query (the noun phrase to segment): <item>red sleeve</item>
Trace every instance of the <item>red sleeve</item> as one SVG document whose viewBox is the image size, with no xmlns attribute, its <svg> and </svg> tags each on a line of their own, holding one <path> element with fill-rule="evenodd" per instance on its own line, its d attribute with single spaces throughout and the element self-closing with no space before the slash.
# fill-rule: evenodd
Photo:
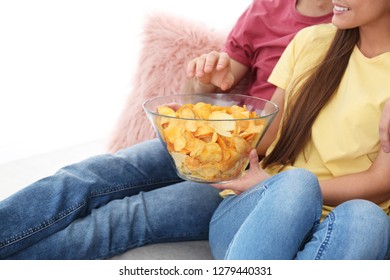
<svg viewBox="0 0 390 280">
<path fill-rule="evenodd" d="M 251 66 L 251 59 L 253 52 L 252 45 L 250 41 L 250 37 L 247 32 L 253 25 L 253 18 L 251 10 L 252 10 L 252 4 L 239 18 L 237 22 L 229 34 L 226 41 L 225 45 L 222 50 L 223 51 L 228 53 L 230 57 L 239 62 L 249 67 Z"/>
</svg>

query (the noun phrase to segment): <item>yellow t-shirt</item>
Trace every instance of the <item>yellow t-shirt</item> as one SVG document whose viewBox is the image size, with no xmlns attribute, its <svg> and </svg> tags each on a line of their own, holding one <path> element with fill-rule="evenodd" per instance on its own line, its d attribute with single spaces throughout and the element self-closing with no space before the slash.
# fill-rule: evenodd
<svg viewBox="0 0 390 280">
<path fill-rule="evenodd" d="M 322 110 L 313 125 L 312 130 L 312 138 L 297 158 L 293 166 L 286 167 L 286 169 L 297 167 L 306 169 L 316 174 L 319 180 L 323 180 L 363 171 L 368 169 L 379 152 L 380 146 L 378 127 L 385 101 L 390 99 L 390 53 L 386 53 L 370 59 L 364 56 L 356 46 L 351 56 L 350 61 L 340 85 L 334 97 Z M 286 91 L 286 101 L 288 98 L 288 88 L 291 82 L 323 57 L 333 39 L 336 29 L 331 23 L 307 28 L 298 33 L 294 40 L 289 44 L 270 77 L 268 81 Z M 380 205 L 388 215 L 389 213 L 390 200 Z M 323 215 L 328 214 L 332 207 L 323 205 Z M 275 170 L 268 170 L 271 174 Z"/>
</svg>

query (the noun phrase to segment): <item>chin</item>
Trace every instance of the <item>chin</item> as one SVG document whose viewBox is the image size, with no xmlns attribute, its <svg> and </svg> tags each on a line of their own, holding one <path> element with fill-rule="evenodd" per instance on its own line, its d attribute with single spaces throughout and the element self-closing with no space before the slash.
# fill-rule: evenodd
<svg viewBox="0 0 390 280">
<path fill-rule="evenodd" d="M 332 22 L 333 25 L 339 29 L 350 29 L 354 27 L 352 26 L 351 25 L 346 23 L 346 22 L 336 19 L 334 18 L 336 17 L 333 17 Z"/>
</svg>

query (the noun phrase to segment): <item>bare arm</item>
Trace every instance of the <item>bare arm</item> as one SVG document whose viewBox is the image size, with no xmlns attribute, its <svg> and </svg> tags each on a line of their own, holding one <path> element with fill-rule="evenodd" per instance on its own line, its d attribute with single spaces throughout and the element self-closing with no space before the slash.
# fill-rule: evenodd
<svg viewBox="0 0 390 280">
<path fill-rule="evenodd" d="M 274 120 L 266 132 L 257 149 L 257 151 L 260 156 L 264 156 L 267 150 L 276 138 L 277 134 L 280 124 L 284 111 L 285 90 L 281 89 L 282 88 L 277 88 L 274 93 L 271 99 L 271 101 L 275 103 L 279 108 L 279 111 L 276 116 Z"/>
<path fill-rule="evenodd" d="M 334 206 L 351 199 L 366 199 L 376 203 L 384 202 L 390 198 L 390 153 L 386 153 L 380 150 L 379 154 L 369 169 L 365 171 L 320 182 L 323 195 L 324 204 Z"/>
<path fill-rule="evenodd" d="M 390 151 L 390 100 L 388 100 L 385 105 L 382 115 L 379 127 L 379 131 L 380 135 L 382 150 L 387 153 L 389 153 Z"/>
<path fill-rule="evenodd" d="M 363 172 L 353 174 L 336 178 L 330 180 L 320 181 L 324 202 L 327 205 L 335 206 L 348 200 L 360 198 L 369 200 L 376 203 L 380 203 L 390 199 L 390 153 L 386 153 L 382 148 L 377 157 L 369 169 Z M 285 91 L 279 88 L 275 92 L 271 100 L 279 106 L 279 112 L 270 128 L 265 135 L 258 148 L 258 154 L 262 156 L 275 139 L 283 114 Z M 384 137 L 389 141 L 390 115 L 390 101 L 388 101 L 383 112 L 380 127 L 382 127 L 381 134 L 381 142 L 383 147 Z"/>
<path fill-rule="evenodd" d="M 336 206 L 346 201 L 353 199 L 364 199 L 369 200 L 377 204 L 386 201 L 390 198 L 390 153 L 386 153 L 381 149 L 377 157 L 371 166 L 365 171 L 332 179 L 326 180 L 320 182 L 321 188 L 323 195 L 324 204 L 332 206 Z M 221 189 L 232 189 L 239 193 L 250 187 L 255 183 L 268 178 L 267 174 L 256 164 L 256 158 L 251 158 L 251 168 L 252 172 L 247 172 L 243 177 L 239 179 L 239 184 L 235 182 L 214 186 Z M 272 101 L 278 105 L 280 110 L 272 125 L 267 132 L 258 149 L 258 154 L 263 155 L 266 150 L 275 139 L 283 115 L 284 95 L 284 90 L 278 88 L 273 96 Z"/>
<path fill-rule="evenodd" d="M 230 58 L 227 53 L 221 52 L 214 51 L 200 56 L 191 60 L 187 66 L 187 77 L 188 77 L 183 90 L 186 93 L 208 93 L 215 92 L 219 90 L 224 91 L 228 90 L 235 86 L 245 75 L 249 69 L 248 67 Z"/>
</svg>

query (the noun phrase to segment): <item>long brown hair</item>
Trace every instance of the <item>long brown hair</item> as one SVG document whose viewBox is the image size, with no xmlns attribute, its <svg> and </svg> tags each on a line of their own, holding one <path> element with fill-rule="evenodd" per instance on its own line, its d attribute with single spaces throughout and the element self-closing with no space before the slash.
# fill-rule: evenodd
<svg viewBox="0 0 390 280">
<path fill-rule="evenodd" d="M 293 165 L 298 155 L 304 148 L 311 136 L 311 129 L 314 122 L 322 108 L 327 104 L 334 94 L 340 83 L 348 64 L 353 50 L 359 39 L 359 32 L 357 27 L 353 29 L 339 30 L 338 29 L 328 51 L 322 61 L 312 70 L 305 74 L 306 79 L 300 87 L 293 91 L 291 102 L 287 108 L 284 115 L 279 139 L 274 148 L 262 161 L 263 168 L 278 165 Z"/>
</svg>

